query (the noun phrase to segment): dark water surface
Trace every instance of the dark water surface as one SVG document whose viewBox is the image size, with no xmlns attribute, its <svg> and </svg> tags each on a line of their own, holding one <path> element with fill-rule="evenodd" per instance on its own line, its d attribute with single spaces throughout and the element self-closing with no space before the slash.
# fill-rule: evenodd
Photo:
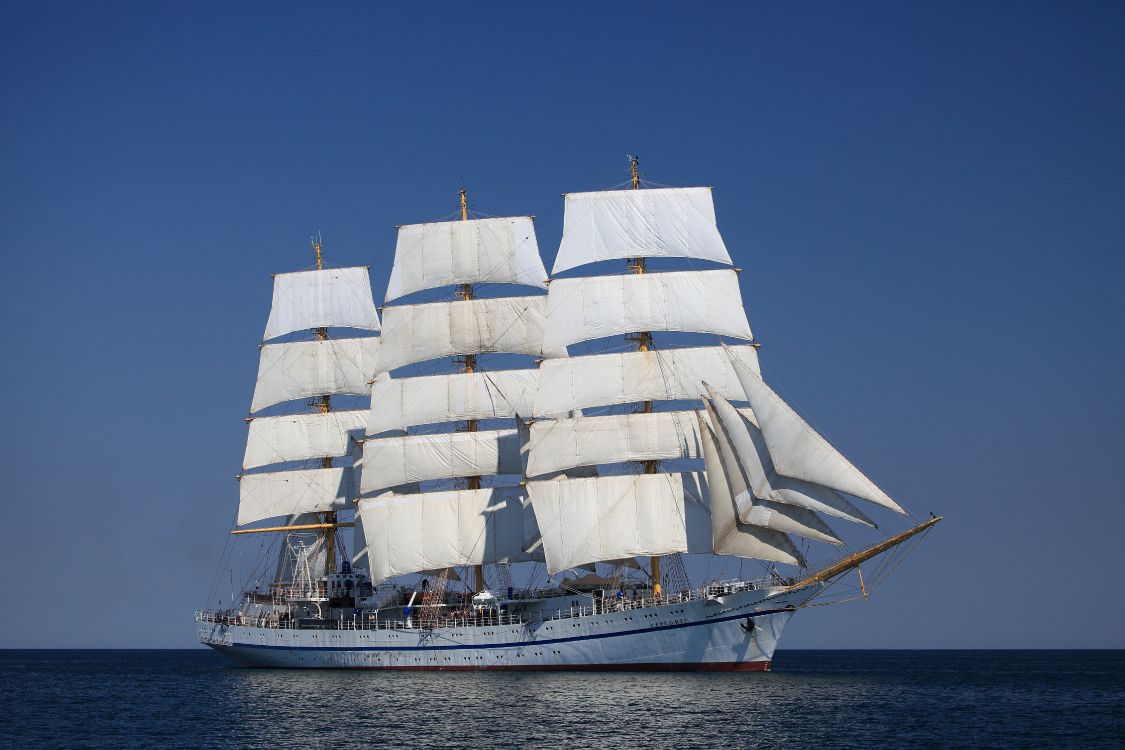
<svg viewBox="0 0 1125 750">
<path fill-rule="evenodd" d="M 406 747 L 429 748 L 633 748 L 784 747 L 792 748 L 1125 747 L 1125 651 L 779 651 L 771 674 L 407 673 L 364 671 L 270 671 L 232 668 L 210 650 L 171 651 L 0 651 L 0 744 L 7 747 L 344 748 Z"/>
</svg>

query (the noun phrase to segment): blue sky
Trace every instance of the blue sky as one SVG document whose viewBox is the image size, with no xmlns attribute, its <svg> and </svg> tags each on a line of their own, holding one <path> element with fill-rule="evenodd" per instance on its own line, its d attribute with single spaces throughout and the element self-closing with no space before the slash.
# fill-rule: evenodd
<svg viewBox="0 0 1125 750">
<path fill-rule="evenodd" d="M 6 3 L 0 9 L 0 222 L 3 238 L 0 308 L 9 335 L 0 379 L 7 397 L 0 435 L 0 494 L 7 519 L 0 560 L 25 609 L 0 621 L 0 646 L 191 646 L 193 608 L 203 604 L 232 520 L 245 423 L 273 273 L 309 266 L 308 235 L 320 229 L 333 265 L 370 264 L 376 291 L 385 287 L 396 226 L 451 214 L 462 182 L 482 214 L 535 214 L 542 251 L 549 264 L 561 234 L 561 192 L 610 187 L 627 179 L 626 153 L 640 153 L 646 179 L 666 185 L 713 185 L 721 230 L 734 256 L 768 376 L 875 480 L 916 513 L 940 512 L 947 518 L 870 601 L 806 612 L 792 622 L 786 647 L 1122 647 L 1125 496 L 1119 474 L 1125 439 L 1125 302 L 1125 10 L 1117 3 L 510 4 L 292 4 Z"/>
</svg>

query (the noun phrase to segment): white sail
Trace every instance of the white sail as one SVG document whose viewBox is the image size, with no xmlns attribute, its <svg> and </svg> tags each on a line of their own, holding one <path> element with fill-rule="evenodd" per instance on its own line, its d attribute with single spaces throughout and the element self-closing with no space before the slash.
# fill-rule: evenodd
<svg viewBox="0 0 1125 750">
<path fill-rule="evenodd" d="M 672 474 L 644 474 L 529 482 L 527 486 L 542 536 L 547 568 L 551 574 L 586 563 L 644 555 L 659 555 L 680 552 L 710 553 L 712 549 L 709 513 L 702 493 L 697 488 L 685 494 L 685 482 L 698 487 L 698 479 L 690 475 Z"/>
<path fill-rule="evenodd" d="M 900 513 L 906 512 L 811 427 L 770 388 L 757 373 L 736 357 L 731 357 L 732 364 L 756 416 L 775 469 L 779 474 L 826 486 L 889 508 Z"/>
<path fill-rule="evenodd" d="M 850 502 L 833 489 L 777 474 L 774 468 L 764 439 L 751 410 L 739 410 L 709 387 L 710 405 L 717 414 L 725 436 L 729 439 L 734 452 L 749 477 L 755 480 L 754 493 L 757 498 L 794 505 L 874 528 L 874 523 Z"/>
<path fill-rule="evenodd" d="M 269 518 L 312 512 L 346 509 L 356 496 L 353 468 L 348 467 L 314 469 L 248 474 L 241 476 L 239 480 L 240 499 L 236 525 L 242 525 Z"/>
<path fill-rule="evenodd" d="M 745 464 L 740 460 L 727 431 L 711 403 L 705 400 L 707 412 L 714 429 L 720 464 L 740 520 L 744 523 L 838 545 L 842 543 L 832 530 L 813 512 L 805 508 L 778 503 L 768 499 L 770 490 L 761 466 L 757 464 Z"/>
<path fill-rule="evenodd" d="M 764 469 L 756 459 L 756 454 L 752 454 L 749 461 L 744 462 L 739 460 L 731 435 L 718 411 L 718 404 L 704 399 L 704 407 L 716 436 L 721 460 L 724 465 L 734 501 L 741 512 L 750 508 L 755 500 L 763 500 L 768 498 L 770 490 Z"/>
<path fill-rule="evenodd" d="M 573 418 L 537 422 L 531 426 L 531 447 L 527 470 L 527 477 L 537 477 L 577 467 L 631 461 L 685 459 L 701 457 L 698 421 L 694 411 L 669 411 L 665 412 L 637 413 Z"/>
<path fill-rule="evenodd" d="M 700 412 L 698 419 L 705 462 L 714 553 L 806 566 L 804 558 L 786 534 L 781 532 L 745 524 L 740 522 L 720 460 L 714 435 Z"/>
<path fill-rule="evenodd" d="M 266 340 L 297 331 L 323 327 L 344 327 L 378 331 L 379 326 L 366 266 L 279 274 L 274 276 L 273 301 L 264 336 Z"/>
<path fill-rule="evenodd" d="M 347 410 L 343 411 L 254 418 L 250 421 L 246 448 L 243 461 L 243 470 L 276 463 L 321 457 L 337 457 L 349 455 L 362 437 L 366 428 L 367 412 L 363 410 Z"/>
<path fill-rule="evenodd" d="M 705 187 L 607 191 L 566 194 L 563 236 L 553 269 L 554 274 L 588 263 L 613 259 L 662 256 L 703 259 L 730 265 L 731 260 L 717 227 L 711 189 Z"/>
<path fill-rule="evenodd" d="M 692 400 L 700 398 L 702 382 L 706 381 L 719 393 L 731 400 L 745 399 L 742 388 L 726 356 L 720 346 L 626 352 L 544 360 L 539 369 L 540 386 L 535 399 L 535 416 L 549 416 L 566 413 L 571 410 L 651 400 Z M 730 347 L 746 362 L 757 368 L 758 358 L 757 351 L 751 344 Z"/>
<path fill-rule="evenodd" d="M 532 217 L 502 217 L 495 218 L 407 225 L 399 227 L 394 261 L 389 280 L 385 300 L 390 301 L 416 291 L 457 284 L 494 283 L 512 283 L 545 288 L 547 275 L 540 257 Z"/>
<path fill-rule="evenodd" d="M 547 357 L 566 357 L 568 345 L 588 340 L 638 331 L 675 331 L 709 333 L 751 340 L 752 336 L 742 303 L 736 271 L 730 270 L 712 270 L 620 275 L 552 280 L 546 300 L 547 319 L 543 337 L 543 354 Z"/>
<path fill-rule="evenodd" d="M 363 469 L 360 488 L 364 494 L 406 483 L 458 477 L 503 474 L 516 475 L 521 473 L 518 437 L 515 429 L 386 437 L 366 440 L 363 447 Z"/>
<path fill-rule="evenodd" d="M 508 487 L 474 490 L 458 490 L 407 495 L 391 495 L 359 502 L 359 515 L 362 519 L 367 558 L 375 582 L 399 575 L 456 566 L 543 560 L 537 525 L 523 488 Z M 534 547 L 538 552 L 527 552 Z"/>
<path fill-rule="evenodd" d="M 838 546 L 843 544 L 842 540 L 813 512 L 801 507 L 767 500 L 755 503 L 751 508 L 740 514 L 740 520 L 750 525 L 787 533 Z"/>
<path fill-rule="evenodd" d="M 414 363 L 441 357 L 496 352 L 538 355 L 542 340 L 546 297 L 539 295 L 384 307 L 383 341 L 380 354 L 379 371 L 385 372 Z"/>
<path fill-rule="evenodd" d="M 367 425 L 369 436 L 419 425 L 450 421 L 514 417 L 516 413 L 531 415 L 538 383 L 538 371 L 516 369 L 405 378 L 392 378 L 384 373 L 379 375 L 373 384 L 370 414 Z"/>
<path fill-rule="evenodd" d="M 380 340 L 377 336 L 330 340 L 318 340 L 267 345 L 261 347 L 259 369 L 251 408 L 253 412 L 284 401 L 316 396 L 344 394 L 364 395 L 369 392 L 369 384 L 374 376 Z"/>
</svg>

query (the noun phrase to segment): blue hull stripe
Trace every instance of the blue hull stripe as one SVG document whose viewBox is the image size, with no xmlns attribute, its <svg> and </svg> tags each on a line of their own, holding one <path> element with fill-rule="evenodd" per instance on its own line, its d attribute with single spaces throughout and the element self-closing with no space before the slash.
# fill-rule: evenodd
<svg viewBox="0 0 1125 750">
<path fill-rule="evenodd" d="M 524 641 L 512 643 L 435 645 L 413 646 L 296 646 L 269 644 L 240 643 L 234 644 L 207 644 L 231 648 L 246 648 L 303 651 L 424 651 L 490 649 L 504 649 L 530 647 L 650 633 L 661 631 L 693 627 L 795 611 L 794 606 L 779 609 L 763 610 L 700 621 L 659 626 L 654 627 L 594 635 L 586 635 L 560 638 Z"/>
</svg>

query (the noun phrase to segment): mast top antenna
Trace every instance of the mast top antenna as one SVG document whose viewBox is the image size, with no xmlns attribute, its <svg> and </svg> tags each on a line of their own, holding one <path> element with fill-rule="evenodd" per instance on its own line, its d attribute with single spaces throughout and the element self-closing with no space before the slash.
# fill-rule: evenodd
<svg viewBox="0 0 1125 750">
<path fill-rule="evenodd" d="M 322 240 L 320 231 L 318 230 L 314 235 L 310 236 L 310 241 L 315 252 L 316 258 L 317 270 L 323 270 L 322 251 Z"/>
</svg>

